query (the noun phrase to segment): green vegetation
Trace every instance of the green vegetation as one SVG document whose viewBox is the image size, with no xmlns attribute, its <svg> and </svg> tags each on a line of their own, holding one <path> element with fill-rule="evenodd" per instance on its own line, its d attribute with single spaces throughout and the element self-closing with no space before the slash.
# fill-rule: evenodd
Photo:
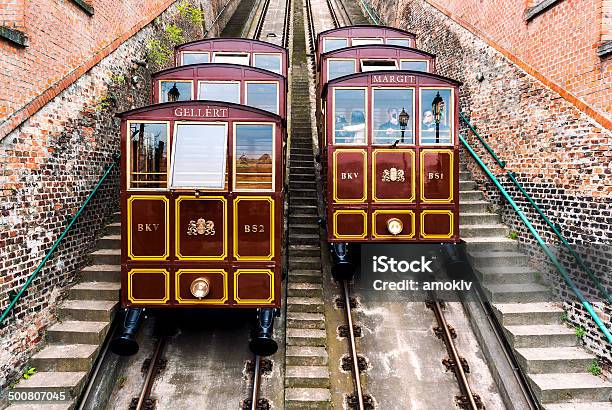
<svg viewBox="0 0 612 410">
<path fill-rule="evenodd" d="M 508 238 L 512 239 L 513 240 L 517 240 L 519 235 L 518 236 L 518 232 L 514 231 L 511 231 L 508 236 Z"/>
<path fill-rule="evenodd" d="M 564 312 L 561 317 L 561 321 L 564 322 L 568 322 L 569 320 L 569 316 L 567 312 L 568 311 L 564 311 Z"/>
<path fill-rule="evenodd" d="M 599 376 L 602 374 L 602 370 L 597 361 L 597 360 L 594 359 L 591 364 L 587 369 L 588 372 L 595 376 Z"/>
<path fill-rule="evenodd" d="M 177 6 L 177 8 L 181 16 L 189 21 L 193 24 L 199 24 L 203 23 L 204 19 L 204 13 L 200 8 L 196 7 L 191 4 L 186 0 L 185 0 Z"/>
<path fill-rule="evenodd" d="M 183 30 L 179 27 L 173 24 L 166 26 L 165 30 L 165 35 L 166 39 L 169 43 L 174 45 L 175 44 L 183 43 L 185 40 L 183 34 Z"/>
<path fill-rule="evenodd" d="M 147 55 L 147 59 L 152 63 L 158 66 L 163 65 L 167 60 L 171 58 L 172 52 L 170 48 L 164 44 L 163 44 L 161 40 L 150 40 L 146 47 L 148 51 Z"/>
<path fill-rule="evenodd" d="M 575 326 L 575 331 L 576 337 L 580 338 L 581 339 L 586 335 L 586 331 L 583 327 L 579 326 L 577 326 L 576 328 Z"/>
<path fill-rule="evenodd" d="M 22 374 L 23 379 L 27 380 L 31 378 L 37 371 L 37 369 L 33 367 L 30 367 L 25 371 L 23 375 Z"/>
<path fill-rule="evenodd" d="M 125 84 L 126 80 L 124 76 L 120 74 L 114 74 L 112 76 L 111 74 L 110 80 L 114 83 L 118 83 L 116 84 L 121 85 Z"/>
<path fill-rule="evenodd" d="M 541 279 L 541 273 L 537 271 L 533 273 L 534 278 L 536 282 L 539 282 Z"/>
<path fill-rule="evenodd" d="M 123 388 L 127 380 L 127 377 L 125 376 L 121 376 L 117 378 L 117 383 L 118 389 L 119 389 Z"/>
</svg>

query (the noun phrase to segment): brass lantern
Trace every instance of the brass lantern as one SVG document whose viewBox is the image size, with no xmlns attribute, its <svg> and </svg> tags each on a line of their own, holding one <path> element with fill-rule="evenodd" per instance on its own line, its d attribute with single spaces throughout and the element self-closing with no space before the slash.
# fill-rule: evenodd
<svg viewBox="0 0 612 410">
<path fill-rule="evenodd" d="M 176 83 L 174 83 L 173 87 L 167 92 L 168 102 L 173 102 L 178 101 L 180 97 L 180 93 L 176 85 Z"/>
<path fill-rule="evenodd" d="M 436 143 L 439 143 L 439 129 L 443 114 L 444 114 L 445 104 L 443 99 L 438 92 L 436 96 L 432 102 L 432 111 L 434 119 L 436 126 Z"/>
<path fill-rule="evenodd" d="M 405 110 L 403 107 L 402 110 L 398 117 L 401 133 L 401 142 L 404 143 L 405 130 L 406 130 L 410 116 L 409 115 Z"/>
</svg>

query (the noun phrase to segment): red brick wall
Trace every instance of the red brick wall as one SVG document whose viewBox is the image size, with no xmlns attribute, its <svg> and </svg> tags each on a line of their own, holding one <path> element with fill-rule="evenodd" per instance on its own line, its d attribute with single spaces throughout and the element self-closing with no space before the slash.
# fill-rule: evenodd
<svg viewBox="0 0 612 410">
<path fill-rule="evenodd" d="M 468 0 L 426 0 L 431 4 L 443 10 L 452 18 L 463 25 L 476 30 L 483 38 L 512 55 L 520 62 L 540 73 L 544 78 L 571 95 L 563 95 L 573 103 L 584 103 L 609 121 L 612 120 L 612 57 L 601 59 L 596 52 L 604 37 L 608 39 L 612 36 L 609 30 L 605 36 L 602 31 L 602 15 L 605 8 L 610 16 L 612 0 L 561 0 L 550 8 L 527 22 L 524 18 L 526 9 L 532 5 L 533 1 L 499 0 L 494 1 Z M 573 97 L 577 97 L 581 102 L 573 101 Z M 600 122 L 610 128 L 610 123 Z M 596 119 L 598 115 L 590 115 Z"/>
<path fill-rule="evenodd" d="M 603 0 L 602 11 L 602 18 L 601 31 L 602 33 L 601 38 L 602 42 L 612 41 L 612 0 Z"/>
<path fill-rule="evenodd" d="M 0 26 L 5 27 L 12 29 L 19 30 L 23 30 L 25 26 L 24 18 L 25 8 L 25 0 L 0 0 Z"/>
</svg>

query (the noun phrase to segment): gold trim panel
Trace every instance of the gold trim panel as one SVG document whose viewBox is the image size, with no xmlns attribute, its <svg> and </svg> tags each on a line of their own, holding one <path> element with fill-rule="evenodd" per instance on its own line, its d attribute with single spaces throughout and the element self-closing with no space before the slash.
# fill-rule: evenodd
<svg viewBox="0 0 612 410">
<path fill-rule="evenodd" d="M 411 210 L 375 210 L 372 214 L 372 237 L 378 239 L 409 239 L 414 238 L 416 232 L 416 228 L 415 224 L 416 222 L 415 213 Z M 408 234 L 390 235 L 392 234 L 384 235 L 378 235 L 376 231 L 376 216 L 385 214 L 407 214 L 411 216 L 412 226 L 411 232 Z"/>
<path fill-rule="evenodd" d="M 228 274 L 226 270 L 222 269 L 178 269 L 175 274 L 175 299 L 180 304 L 199 304 L 203 305 L 214 304 L 224 304 L 228 299 Z M 204 299 L 200 300 L 195 298 L 193 299 L 183 299 L 180 295 L 180 278 L 183 273 L 197 273 L 195 272 L 205 275 L 208 273 L 220 273 L 223 278 L 223 298 L 219 299 Z"/>
<path fill-rule="evenodd" d="M 373 149 L 372 154 L 372 198 L 373 202 L 384 203 L 412 203 L 415 201 L 416 193 L 416 157 L 414 149 Z M 412 161 L 411 162 L 412 177 L 411 182 L 411 194 L 410 198 L 402 199 L 381 199 L 376 197 L 376 157 L 378 152 L 403 152 L 410 153 Z"/>
<path fill-rule="evenodd" d="M 367 213 L 362 210 L 338 210 L 333 212 L 333 234 L 334 238 L 339 239 L 362 239 L 366 238 L 368 229 L 367 224 Z M 363 234 L 359 235 L 339 235 L 337 232 L 337 215 L 363 215 L 363 224 L 364 230 Z"/>
<path fill-rule="evenodd" d="M 225 197 L 221 196 L 209 196 L 197 198 L 193 196 L 179 196 L 175 202 L 175 238 L 176 246 L 175 253 L 178 260 L 212 261 L 222 261 L 226 259 L 228 253 L 227 248 L 228 248 L 227 215 L 227 201 Z M 180 237 L 182 226 L 180 226 L 180 203 L 183 201 L 221 201 L 223 204 L 223 214 L 222 218 L 223 222 L 223 250 L 221 255 L 211 256 L 183 256 L 180 252 Z"/>
<path fill-rule="evenodd" d="M 169 256 L 169 232 L 170 226 L 169 219 L 169 202 L 168 198 L 162 195 L 131 195 L 127 200 L 127 251 L 129 260 L 142 261 L 153 261 L 166 260 Z M 165 211 L 164 209 L 165 249 L 165 253 L 162 255 L 151 255 L 137 256 L 133 254 L 132 249 L 132 202 L 137 200 L 153 200 L 157 201 L 161 200 L 164 204 Z"/>
<path fill-rule="evenodd" d="M 273 259 L 275 254 L 275 210 L 275 201 L 272 197 L 256 196 L 241 196 L 234 199 L 233 210 L 233 254 L 237 261 L 269 261 Z M 263 200 L 270 203 L 270 227 L 269 231 L 270 237 L 269 241 L 270 245 L 270 253 L 265 256 L 240 256 L 238 252 L 238 203 L 241 201 L 261 201 Z"/>
<path fill-rule="evenodd" d="M 128 272 L 127 277 L 127 297 L 130 302 L 134 304 L 165 304 L 169 301 L 170 297 L 170 273 L 165 269 L 133 269 Z M 163 273 L 165 280 L 165 297 L 162 299 L 135 299 L 132 294 L 132 278 L 135 273 Z"/>
<path fill-rule="evenodd" d="M 367 192 L 367 153 L 365 149 L 336 149 L 333 153 L 333 159 L 332 157 L 333 167 L 333 173 L 332 177 L 333 183 L 333 187 L 332 196 L 335 203 L 339 203 L 343 204 L 348 203 L 362 203 L 366 201 L 368 193 Z M 363 183 L 363 195 L 361 198 L 347 199 L 339 199 L 337 195 L 337 153 L 340 152 L 357 153 L 361 153 L 363 157 L 363 163 L 362 174 L 365 173 L 365 175 L 362 175 Z"/>
<path fill-rule="evenodd" d="M 429 204 L 440 203 L 449 203 L 453 202 L 454 196 L 454 181 L 455 177 L 454 172 L 454 154 L 453 150 L 449 149 L 430 149 L 428 148 L 420 151 L 420 197 L 421 201 Z M 424 167 L 424 154 L 432 154 L 434 153 L 448 153 L 450 158 L 449 167 L 449 173 L 450 177 L 449 188 L 450 196 L 446 199 L 429 199 L 425 198 L 424 193 L 424 182 L 425 178 Z"/>
<path fill-rule="evenodd" d="M 421 238 L 426 239 L 450 239 L 454 234 L 454 212 L 447 210 L 422 210 L 420 217 L 420 234 Z M 446 214 L 450 216 L 449 227 L 450 225 L 450 231 L 448 235 L 429 235 L 424 232 L 424 216 L 430 214 Z"/>
<path fill-rule="evenodd" d="M 237 269 L 234 273 L 234 299 L 237 304 L 267 304 L 272 303 L 275 299 L 275 280 L 273 271 L 268 269 Z M 270 276 L 270 297 L 267 299 L 241 299 L 238 295 L 238 290 L 239 276 L 243 273 L 264 273 Z"/>
</svg>

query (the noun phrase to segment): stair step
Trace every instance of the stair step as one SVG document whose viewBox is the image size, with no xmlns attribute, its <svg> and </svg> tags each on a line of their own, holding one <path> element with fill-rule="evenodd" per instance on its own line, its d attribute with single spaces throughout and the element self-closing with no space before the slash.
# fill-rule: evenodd
<svg viewBox="0 0 612 410">
<path fill-rule="evenodd" d="M 292 257 L 296 256 L 305 257 L 321 257 L 321 252 L 320 245 L 306 244 L 307 245 L 299 244 L 289 244 L 289 256 Z"/>
<path fill-rule="evenodd" d="M 57 402 L 52 403 L 46 402 L 20 402 L 23 404 L 14 404 L 7 407 L 3 410 L 73 410 L 75 405 L 74 400 L 69 401 Z"/>
<path fill-rule="evenodd" d="M 285 409 L 290 410 L 326 410 L 332 408 L 330 390 L 326 388 L 287 388 L 285 391 Z"/>
<path fill-rule="evenodd" d="M 320 237 L 317 233 L 317 235 L 311 234 L 294 234 L 289 236 L 289 244 L 312 244 L 312 245 L 321 243 L 320 242 Z"/>
<path fill-rule="evenodd" d="M 562 325 L 514 325 L 510 326 L 506 326 L 505 330 L 514 348 L 547 347 L 572 347 L 578 345 L 578 340 L 574 330 Z"/>
<path fill-rule="evenodd" d="M 311 283 L 294 283 L 290 282 L 287 286 L 287 296 L 308 297 L 322 297 L 322 288 L 321 284 Z"/>
<path fill-rule="evenodd" d="M 66 300 L 58 308 L 58 314 L 62 320 L 92 321 L 101 322 L 108 321 L 110 322 L 118 305 L 118 301 L 105 301 L 83 300 Z"/>
<path fill-rule="evenodd" d="M 460 206 L 460 212 L 477 213 L 486 212 L 489 206 L 488 202 L 480 200 L 470 200 L 460 199 L 459 208 Z"/>
<path fill-rule="evenodd" d="M 96 264 L 111 264 L 120 265 L 121 261 L 121 249 L 99 249 L 91 253 L 93 257 Z"/>
<path fill-rule="evenodd" d="M 311 346 L 287 346 L 286 353 L 287 360 L 286 361 L 287 365 L 294 366 L 326 366 L 328 363 L 328 355 L 325 347 Z"/>
<path fill-rule="evenodd" d="M 289 257 L 289 269 L 298 269 L 313 270 L 317 270 L 321 268 L 321 259 L 318 257 Z"/>
<path fill-rule="evenodd" d="M 527 373 L 535 374 L 546 373 L 576 373 L 585 372 L 594 360 L 594 356 L 588 353 L 582 347 L 564 347 L 552 348 L 520 348 L 516 349 L 518 362 Z"/>
<path fill-rule="evenodd" d="M 469 252 L 500 251 L 515 252 L 518 248 L 518 241 L 510 239 L 506 237 L 470 237 L 468 238 L 463 238 L 466 243 L 466 247 Z"/>
<path fill-rule="evenodd" d="M 612 404 L 608 401 L 600 401 L 596 402 L 586 401 L 582 402 L 570 401 L 572 402 L 560 403 L 553 403 L 545 404 L 544 407 L 545 410 L 609 410 L 612 408 Z"/>
<path fill-rule="evenodd" d="M 554 373 L 550 374 L 529 374 L 528 377 L 536 395 L 540 403 L 549 403 L 566 401 L 569 399 L 580 402 L 585 401 L 604 401 L 609 400 L 612 393 L 612 383 L 604 380 L 589 373 Z"/>
<path fill-rule="evenodd" d="M 120 249 L 121 247 L 121 235 L 107 235 L 105 236 L 100 238 L 97 242 L 97 247 L 100 249 Z"/>
<path fill-rule="evenodd" d="M 98 300 L 119 301 L 119 294 L 121 286 L 120 282 L 84 282 L 74 285 L 69 291 L 69 299 L 74 300 Z"/>
<path fill-rule="evenodd" d="M 50 343 L 57 343 L 74 344 L 83 343 L 92 345 L 97 344 L 101 344 L 104 340 L 109 328 L 109 322 L 72 321 L 65 321 L 54 324 L 47 329 L 47 341 Z"/>
<path fill-rule="evenodd" d="M 475 181 L 471 180 L 463 180 L 460 178 L 459 182 L 461 191 L 470 191 L 475 189 L 476 185 Z"/>
<path fill-rule="evenodd" d="M 118 222 L 114 222 L 110 224 L 106 225 L 105 229 L 106 229 L 108 235 L 121 235 L 121 224 L 118 220 Z"/>
<path fill-rule="evenodd" d="M 525 283 L 535 282 L 536 278 L 538 272 L 529 267 L 512 267 L 502 266 L 496 267 L 491 266 L 487 267 L 474 268 L 475 273 L 482 283 L 487 284 L 502 284 Z"/>
<path fill-rule="evenodd" d="M 489 225 L 496 225 L 500 223 L 501 219 L 499 215 L 495 213 L 479 212 L 475 212 L 471 213 L 467 212 L 461 212 L 460 215 L 460 225 L 476 225 L 480 224 Z"/>
<path fill-rule="evenodd" d="M 526 254 L 516 252 L 492 251 L 494 252 L 470 252 L 469 255 L 474 261 L 474 265 L 480 267 L 503 266 L 527 266 L 528 258 Z"/>
<path fill-rule="evenodd" d="M 120 282 L 120 277 L 121 269 L 120 265 L 106 265 L 96 264 L 84 267 L 81 271 L 81 280 L 89 282 Z"/>
<path fill-rule="evenodd" d="M 495 313 L 502 325 L 506 326 L 511 325 L 536 325 L 540 324 L 547 325 L 560 324 L 564 311 L 561 307 L 549 302 L 547 303 L 511 304 L 494 304 L 493 306 Z"/>
<path fill-rule="evenodd" d="M 323 314 L 319 313 L 309 313 L 291 312 L 287 312 L 287 327 L 290 328 L 317 329 L 325 329 L 325 318 Z"/>
<path fill-rule="evenodd" d="M 316 297 L 287 297 L 287 308 L 288 312 L 315 313 L 324 313 L 324 308 L 323 299 Z"/>
<path fill-rule="evenodd" d="M 460 191 L 459 194 L 460 199 L 460 203 L 463 201 L 476 201 L 480 200 L 484 197 L 482 191 L 478 190 L 466 190 L 464 191 Z"/>
<path fill-rule="evenodd" d="M 509 229 L 507 226 L 500 224 L 490 225 L 480 224 L 475 225 L 460 225 L 459 229 L 462 237 L 507 237 L 509 233 Z"/>
<path fill-rule="evenodd" d="M 121 222 L 121 212 L 119 211 L 112 213 L 112 222 Z"/>
<path fill-rule="evenodd" d="M 319 225 L 315 223 L 311 224 L 298 224 L 290 223 L 289 226 L 289 234 L 318 234 L 320 231 L 320 227 Z"/>
<path fill-rule="evenodd" d="M 18 384 L 14 386 L 13 391 L 27 392 L 45 391 L 61 393 L 63 391 L 66 395 L 67 401 L 77 397 L 86 380 L 87 372 L 61 372 L 53 371 L 47 372 L 43 371 L 39 371 L 28 379 L 21 379 Z M 8 408 L 19 408 L 26 404 L 18 405 L 16 404 Z M 48 404 L 42 406 L 37 404 L 36 408 L 46 409 Z M 65 403 L 57 403 L 57 405 L 65 405 Z"/>
<path fill-rule="evenodd" d="M 307 387 L 324 388 L 329 387 L 329 371 L 327 366 L 286 366 L 285 383 L 286 387 Z"/>
<path fill-rule="evenodd" d="M 551 295 L 549 288 L 543 286 L 536 283 L 520 283 L 518 284 L 492 284 L 484 286 L 484 289 L 488 299 L 493 303 L 532 303 L 545 302 L 549 300 Z"/>
<path fill-rule="evenodd" d="M 325 330 L 317 329 L 287 328 L 287 341 L 288 345 L 295 346 L 317 346 L 322 347 L 326 346 L 326 334 Z"/>
<path fill-rule="evenodd" d="M 292 171 L 289 175 L 289 181 L 291 182 L 306 181 L 316 181 L 316 178 L 314 173 L 315 172 L 302 174 L 303 173 L 297 173 Z"/>
<path fill-rule="evenodd" d="M 51 344 L 46 346 L 40 351 L 32 356 L 31 361 L 32 366 L 43 371 L 68 372 L 85 372 L 89 371 L 92 365 L 99 347 L 97 344 Z"/>
<path fill-rule="evenodd" d="M 290 282 L 317 283 L 322 283 L 322 274 L 320 270 L 304 269 L 291 269 L 288 274 Z"/>
</svg>

